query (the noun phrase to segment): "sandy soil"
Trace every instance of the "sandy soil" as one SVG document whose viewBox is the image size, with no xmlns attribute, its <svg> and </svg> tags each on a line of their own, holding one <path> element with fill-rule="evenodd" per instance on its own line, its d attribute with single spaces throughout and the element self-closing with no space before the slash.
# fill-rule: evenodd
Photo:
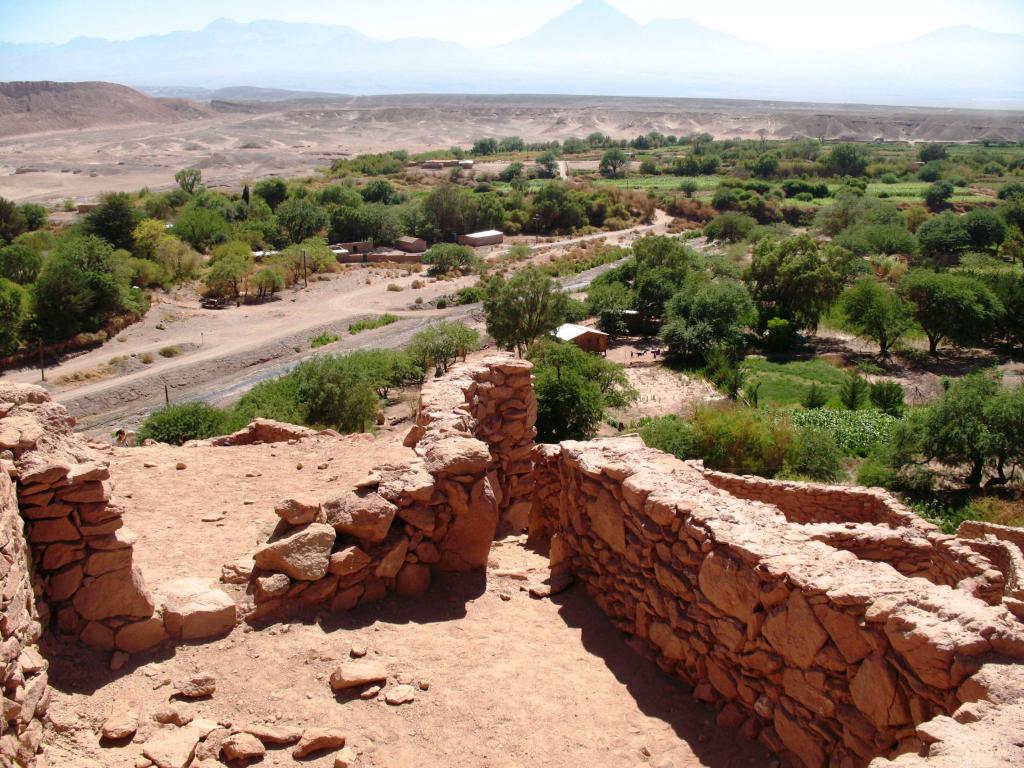
<svg viewBox="0 0 1024 768">
<path fill-rule="evenodd" d="M 773 139 L 823 135 L 832 140 L 925 140 L 937 135 L 946 140 L 973 140 L 992 127 L 1012 136 L 1019 128 L 1021 113 L 681 99 L 549 96 L 451 96 L 434 95 L 344 98 L 255 104 L 223 104 L 215 115 L 168 125 L 148 125 L 33 134 L 0 140 L 0 195 L 17 200 L 54 201 L 67 197 L 84 202 L 103 191 L 171 188 L 175 171 L 187 166 L 201 168 L 208 186 L 234 185 L 272 175 L 293 176 L 312 173 L 344 155 L 403 147 L 414 152 L 469 144 L 483 136 L 521 136 L 528 141 L 547 141 L 599 132 L 625 139 L 654 130 L 681 136 L 705 131 L 719 138 L 757 138 L 759 129 L 766 128 Z"/>
<path fill-rule="evenodd" d="M 260 724 L 343 727 L 364 768 L 402 768 L 415 765 L 467 768 L 600 767 L 768 766 L 770 755 L 732 730 L 715 728 L 713 712 L 637 653 L 578 587 L 548 600 L 532 599 L 526 589 L 546 577 L 546 557 L 527 548 L 522 537 L 509 537 L 496 544 L 486 574 L 448 577 L 437 581 L 420 601 L 393 597 L 341 617 L 314 615 L 256 630 L 238 627 L 225 640 L 133 657 L 120 672 L 108 672 L 108 656 L 49 641 L 55 732 L 48 734 L 46 757 L 50 768 L 130 768 L 143 750 L 139 743 L 108 747 L 99 745 L 99 727 L 115 706 L 137 706 L 145 721 L 139 739 L 153 734 L 152 712 L 169 702 L 168 682 L 207 669 L 218 679 L 212 699 L 178 705 L 197 716 L 241 725 Z M 259 530 L 272 522 L 271 500 L 298 490 L 325 493 L 362 477 L 370 465 L 407 454 L 394 438 L 377 438 L 371 448 L 359 437 L 337 440 L 321 438 L 311 444 L 228 448 L 153 448 L 111 451 L 116 497 L 125 506 L 125 523 L 140 535 L 136 556 L 154 592 L 170 577 L 217 574 L 221 564 L 252 549 Z M 333 696 L 326 679 L 357 640 L 388 667 L 391 685 L 398 679 L 429 683 L 412 704 L 395 708 L 382 701 Z M 260 766 L 296 766 L 287 749 L 271 750 Z M 318 768 L 333 766 L 333 754 L 301 763 Z M 203 523 L 201 519 L 224 512 L 224 521 Z M 188 463 L 186 470 L 173 469 L 178 460 Z"/>
</svg>

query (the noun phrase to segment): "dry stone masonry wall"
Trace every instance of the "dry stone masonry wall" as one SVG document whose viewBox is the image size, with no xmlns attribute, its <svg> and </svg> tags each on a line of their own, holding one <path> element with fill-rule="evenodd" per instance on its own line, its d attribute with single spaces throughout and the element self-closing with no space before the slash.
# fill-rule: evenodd
<svg viewBox="0 0 1024 768">
<path fill-rule="evenodd" d="M 285 499 L 276 506 L 280 521 L 270 539 L 256 551 L 249 591 L 256 605 L 247 620 L 257 621 L 299 606 L 325 606 L 335 613 L 378 600 L 391 591 L 418 598 L 428 590 L 433 571 L 466 571 L 485 567 L 500 517 L 517 529 L 525 529 L 531 507 L 536 406 L 531 385 L 531 364 L 502 356 L 485 359 L 480 365 L 457 364 L 444 379 L 423 386 L 418 418 L 406 441 L 418 456 L 406 464 L 381 466 L 355 489 L 328 499 Z"/>
<path fill-rule="evenodd" d="M 841 526 L 842 513 L 877 532 L 871 547 L 881 547 L 881 529 L 891 532 L 901 526 L 902 510 L 877 492 L 807 487 L 723 478 L 644 447 L 637 438 L 541 446 L 535 452 L 537 490 L 530 528 L 534 538 L 550 537 L 552 569 L 572 572 L 620 629 L 645 641 L 662 669 L 693 686 L 695 696 L 716 706 L 719 724 L 731 725 L 806 766 L 859 766 L 899 755 L 898 765 L 1007 765 L 1024 758 L 1024 708 L 1021 704 L 1024 626 L 1002 606 L 979 600 L 971 583 L 961 588 L 903 575 L 881 557 L 882 550 L 836 545 L 837 536 L 822 536 L 820 526 Z M 915 520 L 908 520 L 909 540 L 933 533 Z M 907 552 L 902 543 L 888 553 L 898 563 Z M 974 565 L 994 571 L 980 556 Z"/>
</svg>

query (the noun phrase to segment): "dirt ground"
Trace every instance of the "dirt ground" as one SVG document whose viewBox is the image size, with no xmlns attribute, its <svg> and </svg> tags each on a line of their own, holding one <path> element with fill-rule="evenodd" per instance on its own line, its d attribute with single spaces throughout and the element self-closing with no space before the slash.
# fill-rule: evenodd
<svg viewBox="0 0 1024 768">
<path fill-rule="evenodd" d="M 772 762 L 768 753 L 733 730 L 715 728 L 713 712 L 636 651 L 577 586 L 548 600 L 532 599 L 526 589 L 546 577 L 546 556 L 528 549 L 522 537 L 511 536 L 496 543 L 486 574 L 444 577 L 420 600 L 393 597 L 339 617 L 315 614 L 255 630 L 240 625 L 225 639 L 132 657 L 120 672 L 108 672 L 109 654 L 89 654 L 49 639 L 54 725 L 45 754 L 49 768 L 132 768 L 143 745 L 100 746 L 99 727 L 112 710 L 125 705 L 138 708 L 144 722 L 139 739 L 153 736 L 152 713 L 169 702 L 171 681 L 207 670 L 218 680 L 212 699 L 178 705 L 198 717 L 230 723 L 341 727 L 358 756 L 360 768 L 402 768 L 415 765 L 468 768 L 588 768 L 610 766 L 674 768 L 766 766 Z M 252 550 L 260 530 L 273 522 L 272 500 L 299 491 L 323 494 L 362 478 L 371 465 L 409 455 L 395 436 L 366 442 L 366 438 L 322 438 L 295 446 L 111 449 L 114 496 L 125 508 L 125 524 L 138 534 L 136 557 L 154 593 L 171 577 L 219 575 L 221 564 Z M 389 668 L 389 685 L 398 680 L 428 683 L 411 704 L 393 708 L 380 700 L 333 696 L 327 677 L 358 641 Z M 270 750 L 260 766 L 294 766 L 288 749 Z M 333 753 L 300 763 L 318 768 L 333 766 Z"/>
</svg>

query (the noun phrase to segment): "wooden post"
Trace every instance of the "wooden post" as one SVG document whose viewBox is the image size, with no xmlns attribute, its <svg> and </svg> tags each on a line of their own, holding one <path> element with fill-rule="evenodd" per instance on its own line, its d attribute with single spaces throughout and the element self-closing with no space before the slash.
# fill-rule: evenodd
<svg viewBox="0 0 1024 768">
<path fill-rule="evenodd" d="M 45 370 L 45 365 L 44 356 L 43 345 L 41 337 L 38 344 L 39 359 L 39 363 L 41 375 L 41 381 L 46 381 Z"/>
<path fill-rule="evenodd" d="M 306 252 L 304 249 L 302 252 L 303 267 L 303 271 L 304 287 L 308 288 L 307 270 L 306 259 Z"/>
<path fill-rule="evenodd" d="M 164 385 L 165 395 L 165 405 L 169 405 L 169 391 L 167 383 L 165 381 Z"/>
</svg>

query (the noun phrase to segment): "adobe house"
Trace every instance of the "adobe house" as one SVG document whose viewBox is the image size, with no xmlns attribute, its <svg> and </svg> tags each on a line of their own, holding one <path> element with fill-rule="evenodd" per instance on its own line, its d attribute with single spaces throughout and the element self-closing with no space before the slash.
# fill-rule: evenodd
<svg viewBox="0 0 1024 768">
<path fill-rule="evenodd" d="M 573 343 L 585 351 L 603 355 L 607 354 L 609 335 L 596 329 L 570 323 L 566 323 L 559 327 L 555 333 L 556 337 L 561 340 Z"/>
<path fill-rule="evenodd" d="M 495 230 L 489 230 L 480 232 L 458 236 L 458 244 L 474 247 L 502 244 L 504 236 L 502 232 Z"/>
<path fill-rule="evenodd" d="M 404 236 L 397 239 L 394 244 L 395 249 L 408 253 L 424 253 L 427 249 L 427 244 L 424 239 L 410 236 Z"/>
</svg>

